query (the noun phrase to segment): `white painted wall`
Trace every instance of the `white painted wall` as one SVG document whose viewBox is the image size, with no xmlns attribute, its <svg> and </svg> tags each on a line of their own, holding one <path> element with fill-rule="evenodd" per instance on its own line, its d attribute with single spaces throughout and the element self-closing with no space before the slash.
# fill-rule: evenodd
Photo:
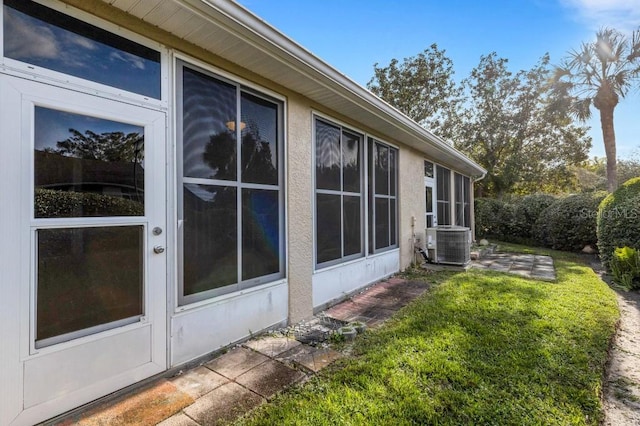
<svg viewBox="0 0 640 426">
<path fill-rule="evenodd" d="M 179 312 L 173 315 L 171 319 L 171 365 L 176 366 L 212 352 L 267 328 L 286 322 L 288 310 L 288 287 L 285 281 L 274 283 L 221 296 L 208 303 Z"/>
<path fill-rule="evenodd" d="M 326 268 L 315 272 L 313 276 L 313 308 L 323 308 L 330 303 L 344 298 L 351 293 L 359 289 L 393 274 L 399 271 L 400 264 L 399 249 L 389 251 Z"/>
</svg>

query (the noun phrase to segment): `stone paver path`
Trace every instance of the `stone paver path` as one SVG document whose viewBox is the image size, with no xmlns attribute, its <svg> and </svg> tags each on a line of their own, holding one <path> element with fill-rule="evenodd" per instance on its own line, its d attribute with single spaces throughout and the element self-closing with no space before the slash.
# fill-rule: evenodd
<svg viewBox="0 0 640 426">
<path fill-rule="evenodd" d="M 288 387 L 305 380 L 344 355 L 325 345 L 319 345 L 309 339 L 309 334 L 294 332 L 296 339 L 286 336 L 268 336 L 248 341 L 205 363 L 172 378 L 160 379 L 148 386 L 83 412 L 74 414 L 50 424 L 61 425 L 125 425 L 200 426 L 220 424 L 232 421 L 269 400 Z M 392 278 L 372 286 L 321 314 L 315 323 L 362 321 L 369 327 L 377 327 L 401 308 L 427 290 L 427 284 Z M 328 337 L 323 331 L 320 336 Z"/>
<path fill-rule="evenodd" d="M 473 261 L 471 265 L 472 268 L 484 269 L 515 274 L 520 275 L 524 277 L 546 281 L 556 281 L 556 276 L 553 259 L 549 256 L 526 254 L 500 253 L 492 253 L 478 260 Z"/>
</svg>

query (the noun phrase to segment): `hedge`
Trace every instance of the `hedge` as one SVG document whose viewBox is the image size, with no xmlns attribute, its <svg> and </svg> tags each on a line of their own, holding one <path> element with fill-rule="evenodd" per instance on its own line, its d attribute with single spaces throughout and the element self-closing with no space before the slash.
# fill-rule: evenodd
<svg viewBox="0 0 640 426">
<path fill-rule="evenodd" d="M 609 268 L 612 256 L 616 248 L 625 246 L 640 249 L 640 176 L 629 180 L 622 185 L 614 192 L 605 198 L 600 204 L 597 219 L 597 227 L 598 245 L 600 256 L 604 266 Z"/>
<path fill-rule="evenodd" d="M 86 217 L 105 216 L 140 216 L 144 215 L 144 204 L 118 197 L 93 193 L 87 193 L 55 190 L 43 189 L 39 188 L 35 190 L 35 216 L 49 218 L 72 217 L 82 216 Z"/>
<path fill-rule="evenodd" d="M 596 227 L 597 223 L 596 219 L 599 205 L 606 195 L 605 191 L 590 193 L 584 193 L 567 196 L 556 201 L 541 213 L 536 223 L 535 238 L 544 245 L 557 250 L 578 251 L 589 245 L 595 247 L 597 242 Z"/>
</svg>

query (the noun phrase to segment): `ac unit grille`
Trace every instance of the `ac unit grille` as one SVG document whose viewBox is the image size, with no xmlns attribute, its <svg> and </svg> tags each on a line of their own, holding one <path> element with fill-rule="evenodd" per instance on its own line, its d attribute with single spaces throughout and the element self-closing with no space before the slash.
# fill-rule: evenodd
<svg viewBox="0 0 640 426">
<path fill-rule="evenodd" d="M 470 262 L 470 237 L 468 228 L 450 228 L 446 229 L 437 229 L 437 262 L 450 264 L 465 265 Z"/>
</svg>

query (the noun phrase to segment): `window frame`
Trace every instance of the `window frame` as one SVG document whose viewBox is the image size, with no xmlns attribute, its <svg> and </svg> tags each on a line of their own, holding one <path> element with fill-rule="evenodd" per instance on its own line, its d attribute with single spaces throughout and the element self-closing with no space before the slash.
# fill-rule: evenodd
<svg viewBox="0 0 640 426">
<path fill-rule="evenodd" d="M 425 227 L 429 229 L 429 218 L 431 218 L 432 227 L 437 227 L 437 203 L 435 177 L 435 171 L 436 166 L 434 162 L 424 159 L 424 168 L 425 172 L 424 175 L 425 197 Z M 432 199 L 431 208 L 431 212 L 428 211 L 427 206 L 427 198 L 426 194 L 427 188 L 431 189 L 431 195 Z M 427 168 L 426 163 L 431 164 L 432 176 L 428 176 L 426 172 Z"/>
<path fill-rule="evenodd" d="M 446 167 L 436 164 L 435 174 L 436 192 L 436 220 L 437 226 L 451 226 L 452 222 L 452 199 L 451 188 L 452 170 Z M 445 217 L 441 217 L 440 212 L 440 207 L 444 205 L 447 213 Z M 440 171 L 443 171 L 443 176 L 440 175 Z M 446 199 L 442 197 L 446 195 Z M 446 184 L 446 191 L 444 187 Z M 442 190 L 440 189 L 442 184 Z"/>
<path fill-rule="evenodd" d="M 470 178 L 459 173 L 455 172 L 454 175 L 455 182 L 454 186 L 455 198 L 455 225 L 469 228 L 471 227 L 470 220 L 470 205 L 471 201 L 470 196 L 470 190 L 471 186 L 470 182 Z"/>
<path fill-rule="evenodd" d="M 369 192 L 369 209 L 368 213 L 369 221 L 369 242 L 368 246 L 369 254 L 376 254 L 396 249 L 399 247 L 399 159 L 399 154 L 400 150 L 396 147 L 373 137 L 369 136 L 367 139 L 368 159 L 369 158 L 368 164 L 369 170 L 368 176 Z M 387 148 L 388 152 L 389 170 L 387 176 L 388 194 L 376 194 L 376 173 L 375 168 L 374 147 L 376 144 L 381 146 Z M 388 234 L 389 245 L 382 247 L 376 248 L 376 199 L 384 199 L 388 200 Z M 393 169 L 395 176 L 395 184 L 394 191 L 395 195 L 391 195 L 392 175 L 392 171 L 390 159 L 392 150 L 395 154 L 395 161 Z M 392 223 L 391 208 L 392 200 L 395 202 L 394 223 Z M 395 242 L 391 244 L 391 235 L 395 235 Z"/>
<path fill-rule="evenodd" d="M 91 80 L 10 58 L 4 55 L 4 11 L 0 12 L 2 16 L 0 20 L 0 61 L 4 73 L 35 81 L 45 82 L 53 86 L 74 90 L 83 93 L 101 96 L 108 99 L 156 108 L 168 109 L 169 101 L 169 70 L 170 60 L 168 50 L 165 46 L 127 29 L 69 5 L 56 1 L 44 3 L 40 0 L 31 0 L 35 3 L 91 25 L 145 47 L 157 51 L 160 55 L 160 95 L 159 99 L 129 91 Z M 0 5 L 4 8 L 4 2 Z"/>
<path fill-rule="evenodd" d="M 176 302 L 178 310 L 184 310 L 190 305 L 199 305 L 217 297 L 278 281 L 286 277 L 286 244 L 287 238 L 286 223 L 286 160 L 286 98 L 269 90 L 252 84 L 236 76 L 214 68 L 198 60 L 175 54 L 174 67 L 175 100 L 176 118 L 175 122 L 176 146 L 175 157 L 177 220 L 177 295 Z M 182 127 L 183 119 L 183 71 L 185 67 L 218 81 L 235 87 L 236 121 L 241 121 L 241 112 L 242 94 L 245 93 L 271 103 L 277 106 L 277 126 L 276 155 L 278 179 L 278 184 L 267 184 L 243 182 L 241 173 L 242 161 L 242 129 L 240 125 L 234 130 L 236 134 L 236 176 L 234 180 L 184 177 L 184 160 Z M 184 295 L 184 227 L 184 184 L 189 184 L 236 188 L 236 217 L 237 233 L 236 237 L 237 259 L 237 281 L 231 284 L 188 295 Z M 279 261 L 279 272 L 242 280 L 243 267 L 242 251 L 243 237 L 242 230 L 243 210 L 243 189 L 278 191 Z"/>
<path fill-rule="evenodd" d="M 366 257 L 366 210 L 367 206 L 365 194 L 366 184 L 365 180 L 366 172 L 366 138 L 365 133 L 335 120 L 314 112 L 312 116 L 312 161 L 313 165 L 312 172 L 313 198 L 313 254 L 314 270 L 317 271 L 354 260 Z M 340 178 L 340 190 L 324 189 L 319 189 L 316 174 L 317 125 L 319 121 L 325 124 L 340 129 L 340 153 L 341 157 Z M 318 194 L 325 195 L 340 196 L 340 219 L 341 257 L 318 263 Z M 351 135 L 358 136 L 360 141 L 359 148 L 359 154 L 360 168 L 359 172 L 360 180 L 360 192 L 344 191 L 344 172 L 342 160 L 342 139 L 345 132 Z M 360 198 L 360 251 L 345 256 L 344 225 L 344 196 Z"/>
</svg>

